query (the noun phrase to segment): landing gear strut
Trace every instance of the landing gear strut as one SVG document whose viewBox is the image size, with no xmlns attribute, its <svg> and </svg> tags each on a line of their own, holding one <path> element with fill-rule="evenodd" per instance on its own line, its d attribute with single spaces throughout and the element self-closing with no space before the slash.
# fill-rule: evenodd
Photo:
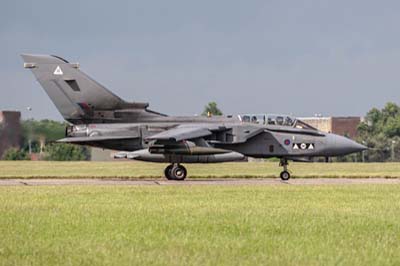
<svg viewBox="0 0 400 266">
<path fill-rule="evenodd" d="M 187 175 L 187 171 L 186 168 L 179 164 L 175 163 L 176 164 L 171 164 L 165 168 L 164 172 L 165 176 L 168 180 L 178 180 L 180 181 L 185 179 Z"/>
<path fill-rule="evenodd" d="M 285 181 L 289 180 L 290 178 L 290 174 L 287 168 L 289 164 L 287 160 L 288 159 L 282 158 L 281 158 L 279 166 L 283 167 L 283 171 L 280 174 L 280 178 Z"/>
</svg>

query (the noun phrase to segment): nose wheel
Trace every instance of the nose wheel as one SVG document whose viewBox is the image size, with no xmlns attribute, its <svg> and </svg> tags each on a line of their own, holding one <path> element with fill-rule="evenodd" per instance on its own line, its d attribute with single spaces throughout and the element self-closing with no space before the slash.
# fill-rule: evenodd
<svg viewBox="0 0 400 266">
<path fill-rule="evenodd" d="M 283 171 L 280 174 L 280 178 L 285 181 L 289 180 L 291 176 L 288 170 L 288 166 L 289 164 L 287 160 L 288 159 L 282 158 L 280 161 L 280 162 L 279 166 L 283 167 Z"/>
<path fill-rule="evenodd" d="M 164 171 L 165 177 L 169 180 L 177 180 L 181 181 L 185 179 L 187 175 L 187 171 L 186 168 L 179 164 L 172 164 L 168 166 L 167 166 Z"/>
</svg>

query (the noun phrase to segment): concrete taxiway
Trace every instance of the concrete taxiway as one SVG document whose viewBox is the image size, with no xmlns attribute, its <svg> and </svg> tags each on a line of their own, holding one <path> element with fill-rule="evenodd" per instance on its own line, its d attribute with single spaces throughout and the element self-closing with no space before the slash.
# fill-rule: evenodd
<svg viewBox="0 0 400 266">
<path fill-rule="evenodd" d="M 341 185 L 364 184 L 400 184 L 400 179 L 370 178 L 305 178 L 291 179 L 288 181 L 283 181 L 279 179 L 255 178 L 242 179 L 238 178 L 231 179 L 227 178 L 221 179 L 190 179 L 190 178 L 184 181 L 171 181 L 163 179 L 131 179 L 127 180 L 119 179 L 4 179 L 0 180 L 0 186 L 54 186 L 77 185 L 99 185 L 110 186 L 114 185 L 125 186 L 162 185 L 169 186 L 167 185 L 185 186 L 208 185 L 260 185 Z"/>
</svg>

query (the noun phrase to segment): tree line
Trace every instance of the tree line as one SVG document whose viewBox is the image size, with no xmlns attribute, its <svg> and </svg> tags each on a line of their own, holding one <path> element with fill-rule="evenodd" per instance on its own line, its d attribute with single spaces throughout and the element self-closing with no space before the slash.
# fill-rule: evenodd
<svg viewBox="0 0 400 266">
<path fill-rule="evenodd" d="M 90 159 L 90 150 L 88 147 L 62 143 L 55 143 L 55 141 L 64 137 L 67 123 L 44 119 L 39 121 L 31 119 L 21 122 L 21 128 L 22 134 L 20 142 L 20 148 L 11 148 L 3 154 L 3 160 L 30 160 L 30 153 L 39 154 L 41 160 L 60 161 L 71 161 L 86 160 Z"/>
<path fill-rule="evenodd" d="M 364 118 L 364 120 L 359 124 L 357 141 L 358 141 L 370 148 L 363 155 L 365 161 L 381 162 L 394 161 L 400 161 L 400 106 L 392 102 L 389 102 L 381 109 L 374 108 L 369 111 Z"/>
</svg>

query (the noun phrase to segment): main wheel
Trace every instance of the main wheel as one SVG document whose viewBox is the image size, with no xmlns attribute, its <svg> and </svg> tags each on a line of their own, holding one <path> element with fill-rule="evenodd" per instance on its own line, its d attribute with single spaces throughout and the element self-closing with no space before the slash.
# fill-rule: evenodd
<svg viewBox="0 0 400 266">
<path fill-rule="evenodd" d="M 170 176 L 171 176 L 173 180 L 178 180 L 180 181 L 185 179 L 187 175 L 187 171 L 186 168 L 180 165 L 176 165 L 174 166 L 173 166 L 170 172 Z"/>
<path fill-rule="evenodd" d="M 167 166 L 164 171 L 164 173 L 165 177 L 169 180 L 173 180 L 173 178 L 171 174 L 171 171 L 173 167 L 172 163 L 171 165 Z"/>
<path fill-rule="evenodd" d="M 280 174 L 280 178 L 285 181 L 289 180 L 290 178 L 290 173 L 287 171 L 282 171 Z"/>
</svg>

